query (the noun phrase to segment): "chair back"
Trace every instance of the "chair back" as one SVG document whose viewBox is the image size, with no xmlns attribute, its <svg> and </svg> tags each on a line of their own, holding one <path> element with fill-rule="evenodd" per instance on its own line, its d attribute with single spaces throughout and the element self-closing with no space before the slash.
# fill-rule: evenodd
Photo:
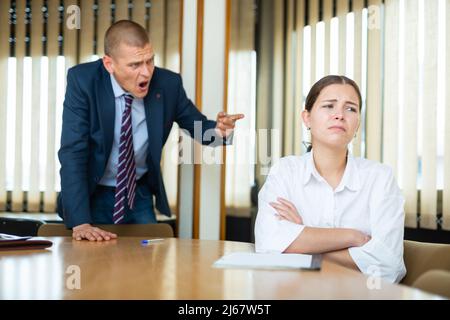
<svg viewBox="0 0 450 320">
<path fill-rule="evenodd" d="M 407 273 L 401 283 L 407 285 L 412 286 L 417 279 L 426 272 L 432 270 L 443 270 L 450 271 L 450 244 L 445 244 L 427 243 L 405 240 L 404 243 L 404 260 Z"/>
<path fill-rule="evenodd" d="M 33 219 L 14 218 L 0 217 L 0 233 L 4 233 L 9 234 L 20 236 L 36 236 L 38 230 L 43 223 L 42 221 Z"/>
<path fill-rule="evenodd" d="M 450 271 L 438 270 L 430 270 L 421 275 L 418 279 L 414 282 L 413 287 L 435 294 L 440 295 L 449 299 L 450 299 Z"/>
</svg>

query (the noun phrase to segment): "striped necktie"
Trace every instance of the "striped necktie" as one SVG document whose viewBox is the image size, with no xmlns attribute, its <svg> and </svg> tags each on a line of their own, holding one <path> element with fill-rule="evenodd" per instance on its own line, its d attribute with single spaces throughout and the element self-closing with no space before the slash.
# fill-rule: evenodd
<svg viewBox="0 0 450 320">
<path fill-rule="evenodd" d="M 115 203 L 113 217 L 114 224 L 122 223 L 125 215 L 126 200 L 128 200 L 128 208 L 133 209 L 136 185 L 136 168 L 134 156 L 132 124 L 131 111 L 131 107 L 133 100 L 133 96 L 126 94 L 124 95 L 125 103 L 125 108 L 122 115 L 122 120 L 120 136 L 118 166 L 115 195 Z"/>
</svg>

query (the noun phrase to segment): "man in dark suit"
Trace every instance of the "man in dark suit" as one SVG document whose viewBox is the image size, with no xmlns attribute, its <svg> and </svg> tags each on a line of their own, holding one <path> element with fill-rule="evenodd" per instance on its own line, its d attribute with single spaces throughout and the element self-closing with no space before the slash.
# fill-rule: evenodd
<svg viewBox="0 0 450 320">
<path fill-rule="evenodd" d="M 230 136 L 236 121 L 244 115 L 227 115 L 222 112 L 218 114 L 217 121 L 208 120 L 187 98 L 180 75 L 154 66 L 154 52 L 145 29 L 132 21 L 122 20 L 112 25 L 105 34 L 105 56 L 101 60 L 76 66 L 70 69 L 67 76 L 67 86 L 64 104 L 61 146 L 58 154 L 61 164 L 61 192 L 58 201 L 58 211 L 68 228 L 73 228 L 73 238 L 78 240 L 87 239 L 93 241 L 109 240 L 118 236 L 92 226 L 92 224 L 142 223 L 157 223 L 153 207 L 153 194 L 156 199 L 156 208 L 163 214 L 171 216 L 160 168 L 161 152 L 174 122 L 194 136 L 194 124 L 201 127 L 202 137 L 209 130 L 213 131 L 213 141 L 200 141 L 205 144 L 221 145 Z"/>
</svg>

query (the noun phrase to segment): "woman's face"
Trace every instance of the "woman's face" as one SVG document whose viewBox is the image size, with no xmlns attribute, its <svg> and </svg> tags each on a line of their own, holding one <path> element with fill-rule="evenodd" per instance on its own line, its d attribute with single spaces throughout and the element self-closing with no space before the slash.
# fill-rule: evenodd
<svg viewBox="0 0 450 320">
<path fill-rule="evenodd" d="M 346 148 L 353 138 L 359 126 L 360 120 L 360 110 L 358 94 L 351 85 L 343 84 L 334 84 L 326 87 L 322 90 L 313 106 L 311 113 L 305 110 L 302 114 L 303 120 L 306 126 L 311 129 L 311 133 L 314 144 L 322 144 L 331 147 L 339 147 Z"/>
</svg>

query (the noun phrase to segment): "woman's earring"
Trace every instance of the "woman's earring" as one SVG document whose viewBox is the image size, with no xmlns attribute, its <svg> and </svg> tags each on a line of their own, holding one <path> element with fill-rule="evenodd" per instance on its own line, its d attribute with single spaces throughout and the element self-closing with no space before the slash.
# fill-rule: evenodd
<svg viewBox="0 0 450 320">
<path fill-rule="evenodd" d="M 355 132 L 354 139 L 358 138 L 357 137 L 357 134 Z"/>
<path fill-rule="evenodd" d="M 309 131 L 312 129 L 309 127 L 306 129 Z"/>
</svg>

